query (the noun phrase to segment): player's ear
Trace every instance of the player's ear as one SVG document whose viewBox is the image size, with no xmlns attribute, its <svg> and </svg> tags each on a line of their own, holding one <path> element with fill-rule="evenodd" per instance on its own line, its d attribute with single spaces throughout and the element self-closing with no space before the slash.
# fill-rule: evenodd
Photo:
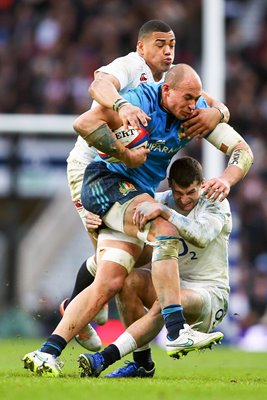
<svg viewBox="0 0 267 400">
<path fill-rule="evenodd" d="M 163 83 L 162 86 L 162 93 L 167 94 L 169 90 L 169 85 L 167 83 Z"/>
<path fill-rule="evenodd" d="M 137 49 L 138 53 L 142 56 L 144 55 L 144 45 L 143 41 L 139 40 L 137 42 Z"/>
</svg>

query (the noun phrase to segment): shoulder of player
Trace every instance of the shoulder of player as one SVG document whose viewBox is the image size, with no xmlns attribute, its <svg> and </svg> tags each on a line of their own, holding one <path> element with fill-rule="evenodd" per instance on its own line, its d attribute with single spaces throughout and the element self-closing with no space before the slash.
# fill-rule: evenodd
<svg viewBox="0 0 267 400">
<path fill-rule="evenodd" d="M 148 68 L 150 72 L 150 69 L 145 62 L 145 60 L 136 52 L 131 52 L 126 55 L 121 57 L 119 57 L 113 61 L 119 64 L 124 64 L 126 65 L 128 69 L 133 70 L 142 70 L 142 71 Z"/>
<path fill-rule="evenodd" d="M 156 201 L 166 205 L 168 205 L 169 201 L 168 201 L 171 195 L 171 190 L 167 190 L 163 192 L 157 192 L 156 191 L 155 196 L 154 195 Z"/>
<path fill-rule="evenodd" d="M 132 93 L 133 92 L 137 94 L 147 101 L 148 103 L 156 105 L 158 104 L 158 88 L 159 84 L 151 83 L 142 83 L 136 87 L 129 90 L 128 93 Z"/>
<path fill-rule="evenodd" d="M 221 203 L 218 199 L 214 202 L 209 199 L 202 193 L 199 199 L 198 204 L 198 208 L 205 208 L 213 212 L 217 210 L 221 212 L 226 213 L 230 212 L 230 205 L 228 199 L 224 199 Z"/>
<path fill-rule="evenodd" d="M 104 65 L 97 69 L 97 71 L 107 72 L 108 73 L 110 69 L 113 69 L 116 65 L 116 68 L 123 68 L 128 70 L 129 71 L 133 70 L 135 71 L 139 69 L 143 69 L 145 64 L 144 60 L 139 56 L 137 52 L 131 52 L 127 54 L 127 55 L 119 57 L 115 59 L 108 64 Z"/>
</svg>

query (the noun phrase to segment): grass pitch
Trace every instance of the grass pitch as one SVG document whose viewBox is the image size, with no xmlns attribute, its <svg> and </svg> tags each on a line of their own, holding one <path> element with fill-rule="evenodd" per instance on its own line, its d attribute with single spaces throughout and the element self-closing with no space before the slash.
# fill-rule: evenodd
<svg viewBox="0 0 267 400">
<path fill-rule="evenodd" d="M 205 399 L 228 400 L 250 400 L 256 398 L 260 400 L 267 399 L 267 353 L 247 353 L 223 346 L 216 347 L 212 351 L 208 350 L 200 353 L 192 353 L 180 360 L 173 360 L 166 355 L 165 351 L 157 347 L 153 347 L 153 357 L 156 364 L 156 373 L 154 378 L 144 379 L 107 379 L 101 376 L 97 378 L 80 378 L 77 366 L 77 356 L 84 350 L 72 341 L 65 350 L 61 358 L 65 362 L 64 377 L 58 378 L 45 378 L 33 376 L 28 371 L 23 369 L 23 364 L 20 360 L 23 355 L 40 347 L 42 340 L 28 340 L 19 338 L 13 339 L 0 340 L 0 398 L 4 400 L 22 400 L 26 399 L 51 400 L 86 400 L 115 400 L 119 399 L 132 400 L 145 400 L 150 399 L 169 400 L 200 400 Z M 118 362 L 106 371 L 110 371 L 122 365 L 124 360 Z M 131 356 L 124 358 L 131 360 Z"/>
</svg>

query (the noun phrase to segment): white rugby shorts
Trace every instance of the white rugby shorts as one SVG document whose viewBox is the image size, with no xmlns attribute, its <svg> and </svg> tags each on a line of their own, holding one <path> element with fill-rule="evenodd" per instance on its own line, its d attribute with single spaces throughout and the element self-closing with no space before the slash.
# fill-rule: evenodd
<svg viewBox="0 0 267 400">
<path fill-rule="evenodd" d="M 84 226 L 86 227 L 86 218 L 87 212 L 82 205 L 81 200 L 81 193 L 83 181 L 84 174 L 87 164 L 74 160 L 72 160 L 67 162 L 67 175 L 69 190 L 70 188 L 71 198 Z"/>
<path fill-rule="evenodd" d="M 202 285 L 201 283 L 184 281 L 183 279 L 180 279 L 181 288 L 190 289 L 195 290 L 203 299 L 203 307 L 202 312 L 198 319 L 195 323 L 202 322 L 196 326 L 196 329 L 202 332 L 208 333 L 209 332 L 216 328 L 218 324 L 222 321 L 226 314 L 228 309 L 229 299 L 229 290 L 225 288 L 221 288 L 214 286 L 210 286 Z"/>
</svg>

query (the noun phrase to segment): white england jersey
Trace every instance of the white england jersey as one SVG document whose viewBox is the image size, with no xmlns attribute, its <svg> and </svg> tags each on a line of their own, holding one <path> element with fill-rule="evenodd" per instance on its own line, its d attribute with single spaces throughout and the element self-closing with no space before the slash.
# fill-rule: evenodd
<svg viewBox="0 0 267 400">
<path fill-rule="evenodd" d="M 141 58 L 137 52 L 132 52 L 123 57 L 119 57 L 109 64 L 98 69 L 97 71 L 105 72 L 116 77 L 120 83 L 120 94 L 122 95 L 130 89 L 137 87 L 140 83 L 148 83 L 155 82 L 151 70 L 142 57 Z M 82 137 L 79 135 L 74 147 L 71 151 L 67 161 L 74 160 L 87 165 L 94 159 L 97 154 L 96 150 L 88 145 Z M 164 75 L 162 79 L 160 82 L 164 81 Z M 93 106 L 97 103 L 93 102 Z"/>
<path fill-rule="evenodd" d="M 196 282 L 204 286 L 214 286 L 229 289 L 228 258 L 228 247 L 229 237 L 232 227 L 232 223 L 230 207 L 228 200 L 212 202 L 202 194 L 197 204 L 186 217 L 177 206 L 173 198 L 171 190 L 164 192 L 156 193 L 155 198 L 158 202 L 164 204 L 174 211 L 170 220 L 178 228 L 180 236 L 179 239 L 179 270 L 181 279 L 190 282 Z"/>
</svg>

